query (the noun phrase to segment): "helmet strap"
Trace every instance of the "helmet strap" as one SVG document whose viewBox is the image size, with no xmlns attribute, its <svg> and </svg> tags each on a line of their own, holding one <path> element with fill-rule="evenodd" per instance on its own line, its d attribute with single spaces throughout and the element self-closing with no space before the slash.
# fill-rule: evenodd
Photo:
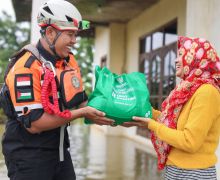
<svg viewBox="0 0 220 180">
<path fill-rule="evenodd" d="M 61 59 L 59 55 L 56 53 L 55 44 L 57 40 L 61 34 L 63 32 L 59 31 L 58 31 L 55 38 L 54 39 L 52 45 L 46 36 L 44 35 L 46 34 L 43 35 L 46 41 L 49 46 L 49 47 L 54 54 L 56 58 L 57 59 Z"/>
</svg>

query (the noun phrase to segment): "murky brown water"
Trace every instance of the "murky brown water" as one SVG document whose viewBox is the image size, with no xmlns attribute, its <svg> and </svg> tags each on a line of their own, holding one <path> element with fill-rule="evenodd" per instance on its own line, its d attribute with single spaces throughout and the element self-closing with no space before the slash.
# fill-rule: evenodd
<svg viewBox="0 0 220 180">
<path fill-rule="evenodd" d="M 136 148 L 134 142 L 126 138 L 115 136 L 104 136 L 102 132 L 94 128 L 90 129 L 88 125 L 75 124 L 70 126 L 70 136 L 71 146 L 70 151 L 77 176 L 77 180 L 158 180 L 162 179 L 162 173 L 158 173 L 156 169 L 156 158 Z M 8 180 L 7 173 L 2 154 L 0 152 L 0 180 Z M 0 125 L 0 139 L 3 132 L 3 125 Z"/>
</svg>

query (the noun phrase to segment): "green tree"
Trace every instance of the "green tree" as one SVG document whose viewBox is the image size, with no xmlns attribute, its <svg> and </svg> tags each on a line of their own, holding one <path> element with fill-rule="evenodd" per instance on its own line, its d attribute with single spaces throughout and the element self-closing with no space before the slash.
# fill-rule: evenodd
<svg viewBox="0 0 220 180">
<path fill-rule="evenodd" d="M 5 12 L 3 12 L 3 14 L 0 18 L 0 81 L 2 84 L 5 69 L 8 63 L 8 59 L 17 51 L 30 41 L 30 23 L 23 23 L 25 22 L 20 23 L 16 23 L 16 22 L 12 20 L 11 16 L 10 16 Z"/>
<path fill-rule="evenodd" d="M 82 75 L 86 93 L 89 95 L 91 93 L 92 89 L 92 84 L 93 70 L 93 66 L 94 42 L 94 38 L 80 38 L 80 36 L 77 40 L 77 42 L 74 47 L 75 47 L 73 50 L 73 54 L 74 54 L 77 61 L 81 69 L 81 73 Z"/>
</svg>

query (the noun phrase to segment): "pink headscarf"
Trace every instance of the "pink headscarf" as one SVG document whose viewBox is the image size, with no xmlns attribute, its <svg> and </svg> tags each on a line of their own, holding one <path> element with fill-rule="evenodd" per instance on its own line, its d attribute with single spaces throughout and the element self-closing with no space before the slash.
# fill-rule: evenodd
<svg viewBox="0 0 220 180">
<path fill-rule="evenodd" d="M 200 38 L 195 38 L 179 37 L 178 42 L 178 55 L 183 55 L 182 58 L 184 74 L 182 81 L 181 81 L 164 101 L 162 104 L 162 112 L 159 118 L 158 117 L 158 122 L 162 123 L 171 128 L 176 129 L 177 125 L 177 121 L 182 108 L 186 102 L 190 99 L 197 89 L 203 84 L 211 84 L 215 87 L 220 91 L 220 61 L 215 50 L 212 46 L 207 40 Z M 166 143 L 162 141 L 152 131 L 151 138 L 152 142 L 157 153 L 158 159 L 158 169 L 161 170 L 164 168 L 171 148 L 171 146 Z"/>
</svg>

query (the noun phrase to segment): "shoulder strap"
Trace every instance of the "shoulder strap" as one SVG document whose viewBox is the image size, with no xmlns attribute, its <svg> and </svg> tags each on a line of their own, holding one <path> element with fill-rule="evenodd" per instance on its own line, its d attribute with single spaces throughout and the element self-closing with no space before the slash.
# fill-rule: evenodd
<svg viewBox="0 0 220 180">
<path fill-rule="evenodd" d="M 45 62 L 46 61 L 40 54 L 37 48 L 34 44 L 29 44 L 25 46 L 21 49 L 23 49 L 32 53 L 36 58 L 37 59 L 41 61 L 41 62 Z"/>
<path fill-rule="evenodd" d="M 48 61 L 42 56 L 41 55 L 35 45 L 31 44 L 29 44 L 25 46 L 24 45 L 23 49 L 32 53 L 36 58 L 36 59 L 40 60 L 42 64 L 51 70 L 52 70 L 55 75 L 56 75 L 55 67 L 53 65 L 50 61 Z"/>
<path fill-rule="evenodd" d="M 33 62 L 33 59 L 36 59 L 42 62 L 43 63 L 47 61 L 40 55 L 40 54 L 38 50 L 34 44 L 29 44 L 25 46 L 20 50 L 16 53 L 9 59 L 9 63 L 6 69 L 4 76 L 4 81 L 6 78 L 6 77 L 10 70 L 12 68 L 19 58 L 21 58 L 27 51 L 31 53 L 32 53 L 33 56 L 30 58 L 30 62 L 29 60 L 26 65 L 28 66 L 26 67 L 30 67 Z M 35 58 L 32 57 L 34 56 Z"/>
<path fill-rule="evenodd" d="M 38 50 L 34 44 L 29 44 L 25 46 L 21 49 L 31 52 L 37 59 L 40 59 L 40 54 Z"/>
<path fill-rule="evenodd" d="M 11 57 L 9 58 L 9 62 L 6 69 L 4 76 L 4 81 L 6 78 L 6 77 L 8 74 L 10 70 L 14 65 L 17 61 L 19 59 L 24 55 L 26 51 L 23 49 L 20 50 Z"/>
</svg>

